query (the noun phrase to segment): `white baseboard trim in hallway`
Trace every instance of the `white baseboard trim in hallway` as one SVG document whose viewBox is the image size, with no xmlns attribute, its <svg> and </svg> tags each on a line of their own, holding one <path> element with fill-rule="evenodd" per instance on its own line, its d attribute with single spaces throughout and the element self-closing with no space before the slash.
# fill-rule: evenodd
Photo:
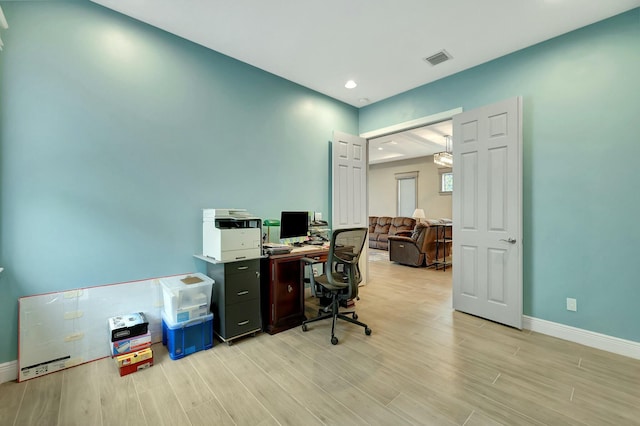
<svg viewBox="0 0 640 426">
<path fill-rule="evenodd" d="M 594 332 L 549 321 L 527 316 L 523 316 L 523 328 L 576 343 L 636 359 L 640 359 L 640 343 Z"/>
<path fill-rule="evenodd" d="M 16 360 L 0 364 L 0 384 L 3 383 L 16 380 L 17 378 L 17 362 Z"/>
</svg>

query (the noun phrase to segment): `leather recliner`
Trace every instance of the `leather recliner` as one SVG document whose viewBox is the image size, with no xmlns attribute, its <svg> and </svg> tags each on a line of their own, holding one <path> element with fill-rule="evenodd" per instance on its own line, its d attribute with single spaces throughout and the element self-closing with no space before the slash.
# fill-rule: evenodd
<svg viewBox="0 0 640 426">
<path fill-rule="evenodd" d="M 419 267 L 424 265 L 429 266 L 435 262 L 436 258 L 436 243 L 438 227 L 432 226 L 426 223 L 417 223 L 410 237 L 404 236 L 388 236 L 389 250 L 389 260 L 406 265 Z M 448 253 L 450 253 L 452 243 L 448 242 L 446 248 Z M 451 227 L 446 230 L 448 239 L 451 237 L 450 233 Z M 442 257 L 442 252 L 438 254 Z"/>
</svg>

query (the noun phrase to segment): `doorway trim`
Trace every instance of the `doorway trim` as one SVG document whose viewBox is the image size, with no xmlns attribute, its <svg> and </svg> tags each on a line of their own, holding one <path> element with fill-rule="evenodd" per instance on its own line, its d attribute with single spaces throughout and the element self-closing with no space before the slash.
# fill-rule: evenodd
<svg viewBox="0 0 640 426">
<path fill-rule="evenodd" d="M 408 130 L 415 128 L 437 123 L 443 121 L 451 119 L 455 115 L 463 112 L 463 107 L 459 107 L 453 109 L 408 121 L 382 128 L 362 133 L 358 136 L 367 139 L 367 145 L 370 139 Z"/>
</svg>

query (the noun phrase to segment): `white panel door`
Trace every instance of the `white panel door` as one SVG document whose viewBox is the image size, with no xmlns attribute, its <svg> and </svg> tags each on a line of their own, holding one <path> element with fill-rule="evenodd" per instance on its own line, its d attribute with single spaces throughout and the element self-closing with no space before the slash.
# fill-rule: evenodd
<svg viewBox="0 0 640 426">
<path fill-rule="evenodd" d="M 367 146 L 366 139 L 340 132 L 334 131 L 332 149 L 332 228 L 337 229 L 355 227 L 368 227 L 367 206 Z M 360 260 L 360 269 L 363 277 L 362 284 L 366 283 L 367 273 L 367 257 L 368 245 L 366 242 Z"/>
<path fill-rule="evenodd" d="M 454 182 L 453 203 L 453 309 L 468 313 L 517 328 L 522 329 L 522 101 L 520 96 L 456 115 L 453 119 Z"/>
<path fill-rule="evenodd" d="M 333 208 L 332 215 L 332 225 L 333 229 L 353 227 L 368 227 L 366 196 L 367 184 L 367 175 L 366 140 L 360 137 L 339 132 L 334 132 L 332 155 L 333 190 L 332 199 Z"/>
</svg>

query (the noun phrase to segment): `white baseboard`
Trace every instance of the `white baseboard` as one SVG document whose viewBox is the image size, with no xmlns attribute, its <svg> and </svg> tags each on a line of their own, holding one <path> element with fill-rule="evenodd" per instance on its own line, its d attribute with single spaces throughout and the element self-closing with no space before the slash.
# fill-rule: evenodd
<svg viewBox="0 0 640 426">
<path fill-rule="evenodd" d="M 0 364 L 0 384 L 3 383 L 16 380 L 18 375 L 17 374 L 17 362 L 16 360 Z"/>
<path fill-rule="evenodd" d="M 523 328 L 562 339 L 599 349 L 640 360 L 640 342 L 631 341 L 590 331 L 557 323 L 528 316 L 523 316 Z"/>
</svg>

